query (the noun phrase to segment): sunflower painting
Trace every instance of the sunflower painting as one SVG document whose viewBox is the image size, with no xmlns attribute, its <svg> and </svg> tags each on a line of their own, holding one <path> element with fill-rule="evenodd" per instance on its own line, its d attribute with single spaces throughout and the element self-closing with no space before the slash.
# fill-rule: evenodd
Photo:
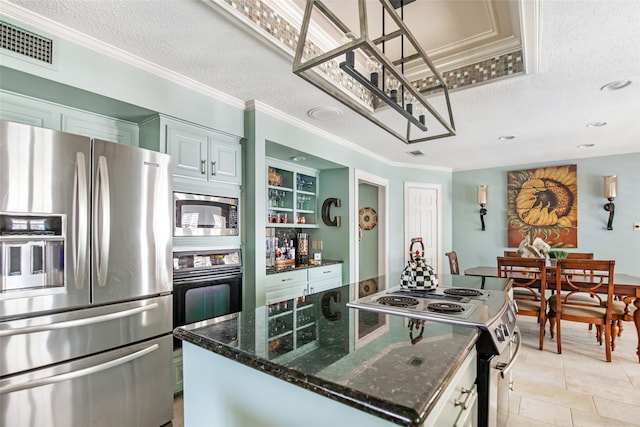
<svg viewBox="0 0 640 427">
<path fill-rule="evenodd" d="M 577 165 L 567 165 L 565 166 L 551 167 L 508 172 L 508 247 L 517 247 L 524 238 L 529 237 L 531 242 L 538 236 L 553 247 L 577 248 Z"/>
</svg>

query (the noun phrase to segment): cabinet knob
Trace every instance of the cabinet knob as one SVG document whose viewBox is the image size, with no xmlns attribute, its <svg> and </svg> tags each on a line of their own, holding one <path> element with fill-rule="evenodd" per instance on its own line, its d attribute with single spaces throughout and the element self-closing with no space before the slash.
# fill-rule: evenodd
<svg viewBox="0 0 640 427">
<path fill-rule="evenodd" d="M 205 171 L 206 165 L 206 160 L 202 160 L 201 163 L 201 174 L 205 175 L 206 173 L 206 169 Z"/>
<path fill-rule="evenodd" d="M 212 161 L 211 164 L 211 175 L 214 176 L 216 175 L 216 161 Z"/>
</svg>

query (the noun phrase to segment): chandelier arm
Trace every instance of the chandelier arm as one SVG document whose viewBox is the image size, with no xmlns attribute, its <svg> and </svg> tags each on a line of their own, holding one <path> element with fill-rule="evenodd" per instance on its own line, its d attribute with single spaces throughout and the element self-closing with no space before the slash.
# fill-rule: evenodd
<svg viewBox="0 0 640 427">
<path fill-rule="evenodd" d="M 346 62 L 342 62 L 339 67 L 346 73 L 368 89 L 399 113 L 403 115 L 406 119 L 424 131 L 428 131 L 428 128 L 418 120 L 414 116 L 410 114 L 378 88 L 370 83 L 368 79 L 363 76 Z"/>
<path fill-rule="evenodd" d="M 339 19 L 333 12 L 329 10 L 323 2 L 319 0 L 310 0 L 306 3 L 308 8 L 311 3 L 311 5 L 316 4 L 318 8 L 321 12 L 325 14 L 325 16 L 345 34 L 350 32 L 350 28 Z M 309 11 L 308 18 L 310 19 L 311 15 L 311 11 Z M 305 18 L 307 18 L 307 12 L 305 9 Z"/>
</svg>

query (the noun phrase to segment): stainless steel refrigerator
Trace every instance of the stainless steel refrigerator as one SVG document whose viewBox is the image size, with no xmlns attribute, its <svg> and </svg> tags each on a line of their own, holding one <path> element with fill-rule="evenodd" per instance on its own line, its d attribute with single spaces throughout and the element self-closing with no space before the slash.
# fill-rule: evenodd
<svg viewBox="0 0 640 427">
<path fill-rule="evenodd" d="M 172 335 L 171 157 L 167 155 L 137 148 L 0 120 L 0 426 L 159 426 L 171 421 L 173 407 Z"/>
</svg>

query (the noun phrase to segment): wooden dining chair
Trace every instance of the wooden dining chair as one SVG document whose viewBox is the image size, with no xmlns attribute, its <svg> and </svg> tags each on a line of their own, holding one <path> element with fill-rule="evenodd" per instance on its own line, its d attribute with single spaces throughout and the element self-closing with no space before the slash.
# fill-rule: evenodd
<svg viewBox="0 0 640 427">
<path fill-rule="evenodd" d="M 594 253 L 571 252 L 570 252 L 567 253 L 567 258 L 565 259 L 571 259 L 569 260 L 576 259 L 585 259 L 589 260 L 594 259 Z"/>
<path fill-rule="evenodd" d="M 504 251 L 503 254 L 504 257 L 521 257 L 521 255 L 516 251 Z"/>
<path fill-rule="evenodd" d="M 555 287 L 556 293 L 548 298 L 548 315 L 550 322 L 550 331 L 552 338 L 555 332 L 558 353 L 562 354 L 561 331 L 562 320 L 586 323 L 596 325 L 596 336 L 598 344 L 603 345 L 602 335 L 604 331 L 605 352 L 607 362 L 611 362 L 612 339 L 614 271 L 615 261 L 611 260 L 604 260 L 565 259 L 557 261 L 555 275 Z"/>
<path fill-rule="evenodd" d="M 459 267 L 457 255 L 455 251 L 451 251 L 444 254 L 448 257 L 450 269 L 450 274 L 455 275 L 459 275 Z"/>
<path fill-rule="evenodd" d="M 543 350 L 543 342 L 546 319 L 546 300 L 545 296 L 547 276 L 545 259 L 535 258 L 511 257 L 497 257 L 499 276 L 512 279 L 513 298 L 516 302 L 518 309 L 517 314 L 521 315 L 537 317 L 539 325 L 539 349 Z"/>
<path fill-rule="evenodd" d="M 624 296 L 618 297 L 614 295 L 614 299 L 612 303 L 612 319 L 611 350 L 615 351 L 615 341 L 617 337 L 622 335 L 622 326 L 624 321 L 634 321 L 634 315 L 636 308 L 633 302 L 636 298 L 632 296 Z M 608 301 L 603 301 L 603 306 L 607 305 Z"/>
</svg>

